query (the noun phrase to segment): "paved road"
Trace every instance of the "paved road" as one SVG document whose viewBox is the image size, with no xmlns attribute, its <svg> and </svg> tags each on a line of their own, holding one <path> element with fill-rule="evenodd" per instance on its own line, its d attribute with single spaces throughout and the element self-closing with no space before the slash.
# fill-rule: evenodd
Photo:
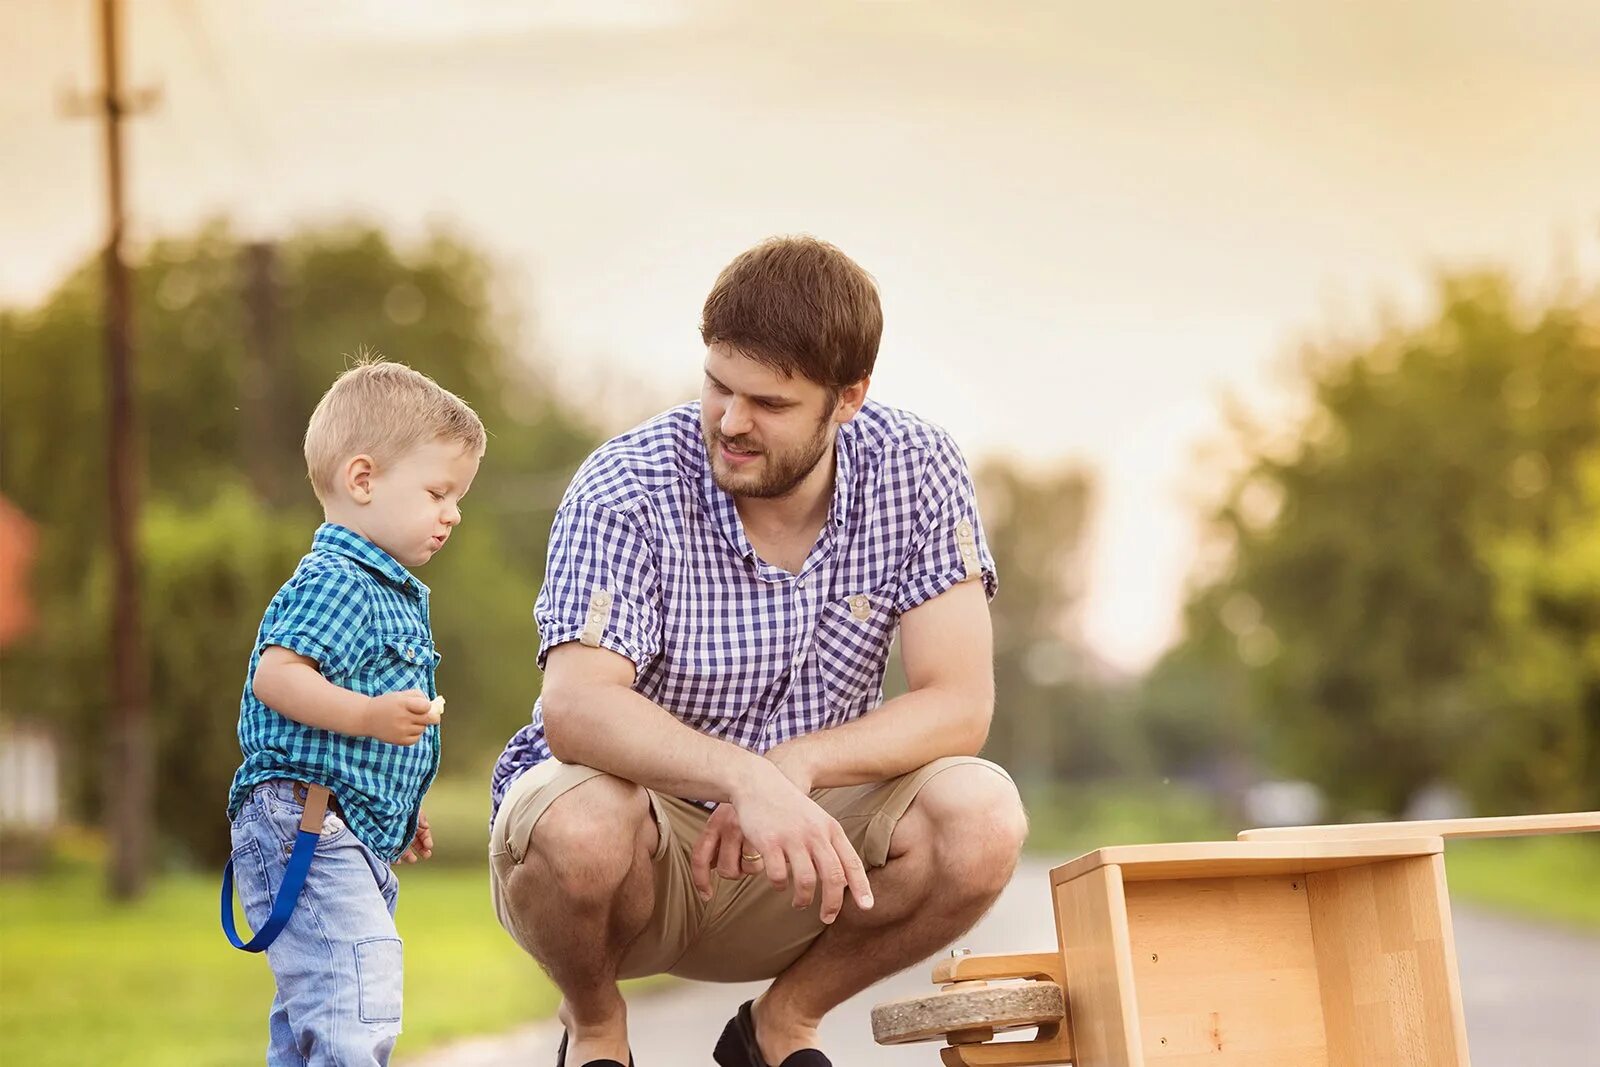
<svg viewBox="0 0 1600 1067">
<path fill-rule="evenodd" d="M 1600 1067 L 1600 937 L 1500 917 L 1458 905 L 1453 912 L 1472 1060 L 1482 1067 Z M 643 1067 L 709 1067 L 711 1045 L 737 1005 L 760 990 L 761 985 L 727 986 L 686 983 L 638 999 L 629 1006 L 635 1053 Z M 928 991 L 927 965 L 920 965 L 844 1005 L 824 1022 L 824 1047 L 840 1067 L 938 1067 L 935 1044 L 887 1048 L 873 1045 L 867 1016 L 873 1003 Z M 978 952 L 1041 951 L 1055 944 L 1046 865 L 1032 861 L 1024 866 L 989 916 L 960 942 Z M 553 1062 L 560 1027 L 546 1022 L 498 1037 L 474 1040 L 405 1061 L 412 1067 L 545 1067 Z"/>
</svg>

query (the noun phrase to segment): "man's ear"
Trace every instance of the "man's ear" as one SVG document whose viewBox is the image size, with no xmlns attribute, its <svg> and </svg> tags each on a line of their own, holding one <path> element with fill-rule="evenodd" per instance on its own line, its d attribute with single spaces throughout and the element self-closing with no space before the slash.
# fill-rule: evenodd
<svg viewBox="0 0 1600 1067">
<path fill-rule="evenodd" d="M 372 499 L 371 479 L 375 471 L 375 465 L 371 457 L 365 454 L 360 454 L 349 459 L 344 466 L 343 481 L 345 490 L 357 504 L 369 504 Z"/>
<path fill-rule="evenodd" d="M 833 415 L 834 421 L 842 424 L 852 420 L 864 403 L 870 383 L 870 375 L 844 388 L 840 391 Z"/>
</svg>

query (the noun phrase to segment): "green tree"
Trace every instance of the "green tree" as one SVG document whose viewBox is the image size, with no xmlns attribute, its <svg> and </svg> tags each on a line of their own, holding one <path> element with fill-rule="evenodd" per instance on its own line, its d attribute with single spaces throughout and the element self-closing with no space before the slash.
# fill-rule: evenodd
<svg viewBox="0 0 1600 1067">
<path fill-rule="evenodd" d="M 1341 810 L 1399 811 L 1417 787 L 1437 780 L 1464 782 L 1467 764 L 1519 758 L 1514 750 L 1485 749 L 1484 723 L 1514 710 L 1489 708 L 1479 674 L 1486 648 L 1509 649 L 1500 633 L 1511 607 L 1497 606 L 1505 564 L 1497 545 L 1548 541 L 1557 515 L 1551 503 L 1577 493 L 1581 457 L 1600 443 L 1600 299 L 1593 293 L 1528 309 L 1503 277 L 1475 276 L 1444 280 L 1434 320 L 1415 328 L 1391 324 L 1371 342 L 1336 344 L 1306 353 L 1307 416 L 1286 437 L 1242 425 L 1243 468 L 1212 517 L 1213 531 L 1233 563 L 1226 574 L 1197 588 L 1189 604 L 1187 645 L 1173 655 L 1211 663 L 1210 695 L 1226 694 L 1246 708 L 1272 767 L 1318 782 Z M 1512 803 L 1516 797 L 1490 790 L 1479 797 L 1484 804 Z M 1500 732 L 1500 743 L 1514 744 L 1515 732 Z"/>
<path fill-rule="evenodd" d="M 1464 754 L 1465 781 L 1475 794 L 1525 809 L 1588 810 L 1600 808 L 1600 450 L 1583 463 L 1574 493 L 1553 500 L 1547 531 L 1520 530 L 1489 547 L 1488 558 L 1498 579 L 1495 601 L 1496 632 L 1480 651 L 1473 674 L 1480 687 L 1473 741 Z"/>
<path fill-rule="evenodd" d="M 158 241 L 133 265 L 146 502 L 143 521 L 145 622 L 151 647 L 152 715 L 158 739 L 159 829 L 186 852 L 213 857 L 227 844 L 219 809 L 238 753 L 229 747 L 250 645 L 264 605 L 307 547 L 320 513 L 305 479 L 299 439 L 314 402 L 356 351 L 369 347 L 427 373 L 474 404 L 491 434 L 488 455 L 467 504 L 462 536 L 421 576 L 434 590 L 434 629 L 443 654 L 439 685 L 452 701 L 446 767 L 486 770 L 493 751 L 525 718 L 537 691 L 531 606 L 540 579 L 549 524 L 564 481 L 599 435 L 564 408 L 538 368 L 511 355 L 511 324 L 493 303 L 490 265 L 477 251 L 444 234 L 401 249 L 376 230 L 355 225 L 304 230 L 273 246 L 270 257 L 244 244 L 220 221 L 187 238 Z M 96 810 L 104 769 L 100 728 L 106 716 L 105 438 L 98 267 L 91 259 L 38 307 L 0 312 L 0 488 L 42 526 L 34 583 L 41 614 L 35 634 L 7 651 L 3 664 L 7 710 L 56 722 L 65 741 L 74 800 L 85 814 Z"/>
</svg>

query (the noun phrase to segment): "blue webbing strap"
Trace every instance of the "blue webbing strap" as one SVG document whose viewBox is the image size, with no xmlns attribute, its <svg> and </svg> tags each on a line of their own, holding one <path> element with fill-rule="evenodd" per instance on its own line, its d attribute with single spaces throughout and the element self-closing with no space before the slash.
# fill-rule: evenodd
<svg viewBox="0 0 1600 1067">
<path fill-rule="evenodd" d="M 225 934 L 233 947 L 249 952 L 261 952 L 269 947 L 290 919 L 307 876 L 328 803 L 328 791 L 324 786 L 310 785 L 300 825 L 281 886 L 274 900 L 269 918 L 247 943 L 241 939 L 237 931 L 233 914 L 233 870 L 231 857 L 224 867 L 221 891 L 221 923 Z"/>
</svg>

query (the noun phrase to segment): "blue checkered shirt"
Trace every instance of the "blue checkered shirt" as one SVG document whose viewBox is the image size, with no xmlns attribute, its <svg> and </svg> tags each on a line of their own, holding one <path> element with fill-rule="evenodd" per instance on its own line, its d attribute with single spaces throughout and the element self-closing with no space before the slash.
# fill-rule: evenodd
<svg viewBox="0 0 1600 1067">
<path fill-rule="evenodd" d="M 415 745 L 405 746 L 303 726 L 265 706 L 253 693 L 254 676 L 264 649 L 275 644 L 317 662 L 321 675 L 337 686 L 370 696 L 414 688 L 435 697 L 435 672 L 439 658 L 430 633 L 427 587 L 381 548 L 345 527 L 325 522 L 315 533 L 311 550 L 269 604 L 258 631 L 241 700 L 238 734 L 244 760 L 234 777 L 228 803 L 228 816 L 234 818 L 256 784 L 279 777 L 325 785 L 337 799 L 350 832 L 385 860 L 395 861 L 414 837 L 421 802 L 439 767 L 440 731 L 430 725 Z"/>
<path fill-rule="evenodd" d="M 701 433 L 699 403 L 677 407 L 602 446 L 580 467 L 554 518 L 545 581 L 535 606 L 541 669 L 551 649 L 571 640 L 610 649 L 636 664 L 635 689 L 693 728 L 760 753 L 792 737 L 843 724 L 881 704 L 884 671 L 900 615 L 965 580 L 981 578 L 992 598 L 997 581 L 979 519 L 972 482 L 962 454 L 944 431 L 901 410 L 870 401 L 837 433 L 835 481 L 828 520 L 797 575 L 759 559 L 744 532 L 733 499 L 713 481 Z M 513 736 L 496 765 L 490 792 L 496 810 L 514 778 L 551 757 L 537 703 L 530 724 Z"/>
</svg>

